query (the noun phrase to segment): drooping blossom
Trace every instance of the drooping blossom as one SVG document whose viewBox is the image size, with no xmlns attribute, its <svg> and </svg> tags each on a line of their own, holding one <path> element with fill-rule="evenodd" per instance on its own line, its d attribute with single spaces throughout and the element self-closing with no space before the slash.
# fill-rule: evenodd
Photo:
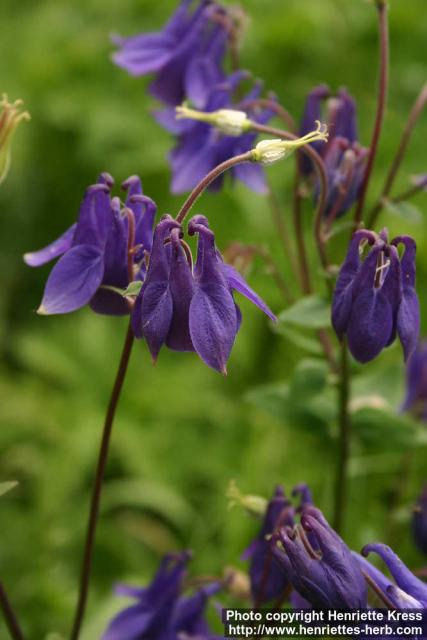
<svg viewBox="0 0 427 640">
<path fill-rule="evenodd" d="M 9 102 L 6 94 L 3 94 L 0 104 L 0 184 L 4 181 L 9 170 L 11 155 L 11 145 L 13 137 L 19 124 L 24 121 L 30 119 L 30 114 L 26 111 L 21 111 L 22 101 L 18 100 L 12 103 Z"/>
<path fill-rule="evenodd" d="M 166 105 L 178 105 L 185 99 L 189 99 L 197 106 L 203 106 L 211 87 L 224 79 L 223 65 L 233 21 L 227 10 L 218 3 L 207 0 L 199 0 L 194 8 L 192 0 L 181 0 L 177 9 L 161 31 L 141 34 L 128 38 L 114 37 L 114 43 L 120 48 L 113 56 L 113 61 L 132 75 L 139 76 L 154 74 L 154 79 L 150 86 L 151 94 Z"/>
<path fill-rule="evenodd" d="M 194 216 L 188 224 L 188 234 L 198 236 L 197 260 L 193 269 L 190 249 L 182 239 L 182 227 L 171 216 L 165 215 L 155 229 L 153 244 L 147 275 L 135 304 L 133 315 L 133 328 L 136 336 L 145 338 L 152 356 L 155 361 L 163 344 L 175 351 L 195 351 L 205 363 L 223 373 L 241 323 L 241 313 L 233 297 L 233 291 L 237 291 L 249 299 L 274 321 L 274 316 L 271 311 L 234 268 L 225 264 L 215 244 L 215 239 L 206 218 L 200 215 Z"/>
<path fill-rule="evenodd" d="M 116 589 L 116 594 L 133 598 L 136 602 L 119 613 L 110 623 L 101 640 L 181 640 L 185 639 L 210 640 L 220 640 L 219 636 L 214 635 L 210 630 L 205 618 L 205 611 L 209 598 L 221 589 L 220 583 L 212 583 L 189 596 L 181 595 L 184 588 L 183 580 L 186 574 L 186 566 L 190 557 L 188 552 L 165 556 L 151 584 L 144 588 L 139 588 L 122 585 Z"/>
<path fill-rule="evenodd" d="M 304 135 L 313 129 L 313 125 L 316 120 L 325 120 L 330 133 L 328 145 L 322 145 L 315 142 L 311 145 L 320 155 L 324 162 L 328 179 L 328 193 L 324 213 L 325 217 L 329 217 L 333 220 L 347 212 L 358 198 L 364 174 L 368 151 L 358 143 L 355 100 L 342 88 L 334 98 L 326 85 L 319 85 L 308 94 L 299 134 Z M 302 155 L 301 160 L 301 169 L 303 174 L 310 177 L 314 177 L 314 167 L 309 157 Z M 316 184 L 315 197 L 318 198 L 318 185 Z M 326 103 L 326 114 L 323 118 L 324 103 Z"/>
<path fill-rule="evenodd" d="M 283 527 L 272 537 L 272 550 L 296 591 L 315 608 L 359 609 L 367 607 L 367 590 L 365 581 L 359 565 L 342 539 L 330 526 L 319 509 L 307 505 L 302 512 L 300 525 L 295 527 Z M 311 544 L 310 540 L 315 541 L 315 547 Z"/>
<path fill-rule="evenodd" d="M 332 312 L 332 324 L 339 339 L 347 337 L 349 348 L 355 359 L 363 363 L 373 360 L 386 347 L 393 343 L 397 334 L 402 345 L 405 361 L 409 358 L 416 348 L 419 331 L 419 304 L 415 288 L 415 265 L 416 243 L 410 236 L 398 236 L 389 242 L 386 229 L 379 234 L 366 230 L 360 230 L 354 233 L 345 259 L 339 273 L 333 297 Z M 370 248 L 366 257 L 362 262 L 359 250 L 363 242 Z M 398 248 L 402 244 L 404 248 L 403 256 L 399 256 Z"/>
<path fill-rule="evenodd" d="M 111 198 L 110 192 L 114 182 L 109 174 L 103 172 L 96 183 L 87 189 L 80 207 L 78 220 L 55 241 L 41 250 L 25 254 L 24 259 L 29 266 L 37 267 L 59 257 L 48 278 L 38 314 L 59 314 L 71 312 L 88 304 L 98 313 L 113 315 L 124 315 L 129 313 L 129 308 L 124 298 L 107 287 L 113 287 L 125 289 L 131 280 L 142 280 L 145 275 L 145 255 L 150 254 L 152 242 L 152 230 L 156 208 L 154 202 L 142 193 L 142 186 L 138 177 L 132 176 L 121 185 L 127 193 L 125 207 L 121 209 L 119 197 Z M 132 231 L 132 274 L 129 273 L 128 253 L 129 235 Z"/>
<path fill-rule="evenodd" d="M 175 109 L 170 108 L 154 114 L 158 122 L 167 130 L 177 136 L 177 143 L 169 156 L 172 172 L 171 192 L 178 193 L 189 191 L 208 173 L 217 165 L 230 158 L 250 150 L 254 145 L 257 134 L 252 132 L 242 133 L 225 133 L 205 122 L 178 118 Z M 273 115 L 273 110 L 266 108 L 251 107 L 262 92 L 262 83 L 255 82 L 251 90 L 241 99 L 236 101 L 233 97 L 240 83 L 249 75 L 242 70 L 231 75 L 220 83 L 211 85 L 205 104 L 200 105 L 204 112 L 209 113 L 227 109 L 246 112 L 249 117 L 259 123 L 266 123 Z M 249 188 L 260 193 L 266 193 L 267 188 L 264 171 L 258 163 L 243 163 L 235 166 L 228 172 L 232 179 L 240 180 Z M 210 185 L 209 189 L 215 191 L 223 187 L 224 173 Z"/>
</svg>

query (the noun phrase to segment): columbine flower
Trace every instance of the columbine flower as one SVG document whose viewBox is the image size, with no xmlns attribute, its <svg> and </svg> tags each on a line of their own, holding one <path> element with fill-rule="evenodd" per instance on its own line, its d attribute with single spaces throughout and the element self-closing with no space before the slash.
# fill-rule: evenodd
<svg viewBox="0 0 427 640">
<path fill-rule="evenodd" d="M 141 280 L 145 274 L 145 255 L 151 251 L 152 239 L 152 229 L 156 207 L 151 199 L 143 195 L 140 179 L 134 175 L 122 184 L 127 193 L 125 208 L 121 210 L 119 198 L 110 198 L 110 190 L 114 182 L 109 174 L 103 173 L 97 183 L 87 189 L 79 211 L 78 221 L 54 242 L 39 251 L 25 254 L 24 259 L 29 266 L 38 267 L 56 258 L 61 257 L 52 270 L 47 281 L 43 298 L 38 313 L 43 314 L 58 314 L 71 312 L 89 303 L 96 312 L 111 315 L 123 315 L 129 313 L 129 308 L 124 298 L 108 287 L 125 289 L 131 280 Z M 134 272 L 129 274 L 129 258 Z"/>
<path fill-rule="evenodd" d="M 278 486 L 267 506 L 261 529 L 258 535 L 242 555 L 243 560 L 251 559 L 249 572 L 251 583 L 251 591 L 253 599 L 257 606 L 281 596 L 289 584 L 286 574 L 273 556 L 269 537 L 281 526 L 294 526 L 294 509 L 285 496 L 282 486 Z"/>
<path fill-rule="evenodd" d="M 204 618 L 205 610 L 209 597 L 218 592 L 221 586 L 218 582 L 197 591 L 194 595 L 187 597 L 181 596 L 186 568 L 190 555 L 185 552 L 180 554 L 166 556 L 162 561 L 158 571 L 151 584 L 145 588 L 137 588 L 125 586 L 121 586 L 116 589 L 116 593 L 133 598 L 138 602 L 125 609 L 114 618 L 103 635 L 101 640 L 180 640 L 196 638 L 198 640 L 215 640 L 216 636 L 212 634 Z"/>
<path fill-rule="evenodd" d="M 213 85 L 221 81 L 224 77 L 222 66 L 232 22 L 225 9 L 218 4 L 207 0 L 200 0 L 195 10 L 191 11 L 192 0 L 182 0 L 177 9 L 162 31 L 155 33 L 147 33 L 128 38 L 114 37 L 114 43 L 119 46 L 119 51 L 113 55 L 114 62 L 128 71 L 131 75 L 140 76 L 155 73 L 155 79 L 150 86 L 151 94 L 167 105 L 178 105 L 187 97 L 197 106 L 203 106 L 206 100 L 207 93 Z"/>
<path fill-rule="evenodd" d="M 197 260 L 193 270 L 190 248 L 182 239 L 182 227 L 171 217 L 166 214 L 155 228 L 153 245 L 147 275 L 133 310 L 133 326 L 136 337 L 145 337 L 152 356 L 155 361 L 163 344 L 176 351 L 196 351 L 205 363 L 221 372 L 226 374 L 226 364 L 241 322 L 241 313 L 233 298 L 233 290 L 240 292 L 274 320 L 274 315 L 234 268 L 225 264 L 215 245 L 214 234 L 209 228 L 207 219 L 202 215 L 193 216 L 188 225 L 189 236 L 198 234 Z"/>
<path fill-rule="evenodd" d="M 322 119 L 322 104 L 327 100 L 326 124 L 330 133 L 329 144 L 321 145 L 316 142 L 312 143 L 313 148 L 319 153 L 324 161 L 328 177 L 328 192 L 324 215 L 333 219 L 342 215 L 351 208 L 358 197 L 364 174 L 368 150 L 360 146 L 357 140 L 356 107 L 353 99 L 345 89 L 341 89 L 336 97 L 330 97 L 330 89 L 325 85 L 319 85 L 307 97 L 305 110 L 300 127 L 300 136 L 308 133 L 313 127 L 314 121 Z M 314 176 L 314 168 L 310 158 L 304 155 L 301 159 L 301 169 L 305 176 Z M 318 186 L 316 185 L 315 195 L 317 199 Z"/>
<path fill-rule="evenodd" d="M 211 86 L 206 102 L 202 106 L 204 114 L 184 107 L 179 107 L 176 114 L 175 109 L 168 109 L 155 114 L 157 121 L 170 132 L 178 136 L 177 144 L 170 154 L 172 173 L 171 192 L 181 193 L 191 190 L 212 168 L 231 157 L 247 151 L 253 147 L 257 134 L 244 131 L 246 119 L 241 122 L 243 131 L 239 131 L 235 121 L 232 132 L 229 124 L 224 133 L 224 123 L 221 131 L 211 125 L 218 124 L 218 117 L 225 113 L 233 110 L 242 121 L 242 113 L 261 123 L 265 123 L 274 115 L 270 109 L 245 109 L 245 103 L 249 104 L 260 95 L 263 85 L 257 81 L 249 93 L 238 103 L 233 103 L 233 94 L 238 85 L 248 74 L 239 70 L 222 82 Z M 260 193 L 265 193 L 267 189 L 263 170 L 258 164 L 247 163 L 234 166 L 229 172 L 232 178 L 240 180 L 253 190 Z M 220 176 L 210 187 L 211 190 L 219 190 L 223 184 L 224 176 Z M 217 122 L 210 121 L 209 114 L 214 114 Z M 230 121 L 229 113 L 226 121 Z"/>
<path fill-rule="evenodd" d="M 278 560 L 282 565 L 295 590 L 315 608 L 337 608 L 352 609 L 365 608 L 367 604 L 367 590 L 363 575 L 357 562 L 341 538 L 330 526 L 320 511 L 310 505 L 303 509 L 300 526 L 293 528 L 285 527 L 272 537 L 272 550 Z M 315 541 L 315 549 L 310 541 Z"/>
<path fill-rule="evenodd" d="M 415 576 L 393 551 L 391 548 L 384 544 L 378 543 L 373 543 L 365 546 L 361 553 L 366 556 L 371 552 L 377 553 L 380 556 L 387 566 L 396 584 L 391 583 L 388 579 L 383 577 L 380 571 L 369 566 L 369 563 L 361 564 L 362 568 L 370 575 L 373 580 L 388 597 L 397 608 L 427 608 L 427 585 Z"/>
<path fill-rule="evenodd" d="M 20 122 L 31 119 L 28 111 L 21 111 L 22 101 L 18 100 L 10 104 L 6 94 L 4 94 L 0 103 L 0 184 L 3 182 L 7 175 L 10 166 L 11 148 L 11 143 L 15 132 Z"/>
<path fill-rule="evenodd" d="M 418 547 L 422 552 L 427 554 L 427 483 L 424 487 L 422 492 L 418 498 L 413 511 L 412 522 L 412 529 L 414 538 Z"/>
<path fill-rule="evenodd" d="M 417 345 L 417 347 L 408 360 L 406 374 L 406 395 L 401 410 L 410 412 L 417 418 L 427 421 L 427 342 L 423 341 Z"/>
<path fill-rule="evenodd" d="M 355 359 L 363 363 L 373 359 L 387 346 L 393 343 L 397 334 L 402 344 L 405 360 L 412 354 L 417 344 L 419 329 L 419 305 L 415 287 L 415 259 L 416 247 L 415 242 L 410 236 L 398 236 L 389 243 L 386 229 L 378 235 L 369 230 L 359 230 L 354 234 L 349 246 L 347 256 L 341 268 L 335 288 L 332 307 L 332 323 L 339 339 L 347 336 L 349 348 Z M 363 263 L 360 256 L 361 242 L 369 244 L 369 252 Z M 403 256 L 399 257 L 397 248 L 401 243 L 404 247 Z"/>
</svg>

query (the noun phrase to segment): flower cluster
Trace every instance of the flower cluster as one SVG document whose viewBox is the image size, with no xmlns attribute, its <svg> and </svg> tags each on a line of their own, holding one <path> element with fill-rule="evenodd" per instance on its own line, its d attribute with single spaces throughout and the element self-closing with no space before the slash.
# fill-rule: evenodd
<svg viewBox="0 0 427 640">
<path fill-rule="evenodd" d="M 145 339 L 155 361 L 163 344 L 176 351 L 195 351 L 205 363 L 223 373 L 241 323 L 241 313 L 233 297 L 233 292 L 237 291 L 249 299 L 274 321 L 275 316 L 239 273 L 230 265 L 225 264 L 215 244 L 214 236 L 205 217 L 200 215 L 193 217 L 188 226 L 189 236 L 198 235 L 197 258 L 194 267 L 190 248 L 183 238 L 182 225 L 166 214 L 153 230 L 156 206 L 152 200 L 143 194 L 140 180 L 134 175 L 121 185 L 127 194 L 123 209 L 118 197 L 110 197 L 113 180 L 109 174 L 103 173 L 96 184 L 88 187 L 80 208 L 78 221 L 53 243 L 37 252 L 25 254 L 24 259 L 28 265 L 35 267 L 60 257 L 48 278 L 39 313 L 44 314 L 68 313 L 89 304 L 98 313 L 113 315 L 132 314 L 132 325 L 136 337 Z M 129 284 L 140 282 L 140 289 L 138 296 L 125 295 Z"/>
<path fill-rule="evenodd" d="M 368 149 L 361 147 L 357 140 L 356 106 L 354 100 L 345 89 L 341 89 L 336 96 L 332 97 L 329 89 L 325 84 L 314 88 L 307 97 L 305 109 L 300 127 L 300 135 L 307 134 L 312 128 L 314 121 L 322 119 L 322 104 L 327 101 L 326 115 L 325 119 L 330 133 L 329 141 L 327 145 L 312 143 L 313 148 L 318 152 L 324 161 L 328 179 L 328 188 L 327 199 L 324 214 L 331 221 L 347 212 L 358 198 L 363 178 Z M 311 159 L 304 155 L 301 159 L 301 169 L 304 175 L 309 177 L 313 176 L 314 168 Z M 318 188 L 316 188 L 316 199 L 318 194 Z"/>
<path fill-rule="evenodd" d="M 419 304 L 415 288 L 415 261 L 416 247 L 415 242 L 410 236 L 398 236 L 389 243 L 387 231 L 383 230 L 379 234 L 366 230 L 360 230 L 355 232 L 349 246 L 348 252 L 340 271 L 335 288 L 332 307 L 332 323 L 339 340 L 347 336 L 349 348 L 355 359 L 363 363 L 373 360 L 386 347 L 393 343 L 397 334 L 402 344 L 405 360 L 413 353 L 417 345 L 419 330 Z M 361 261 L 360 250 L 362 243 L 370 248 L 365 259 Z M 398 251 L 399 244 L 404 246 L 404 254 L 400 257 Z"/>
<path fill-rule="evenodd" d="M 182 226 L 166 214 L 155 228 L 153 246 L 147 275 L 140 293 L 136 301 L 133 316 L 134 334 L 145 339 L 155 360 L 163 344 L 176 351 L 196 351 L 203 361 L 211 367 L 225 374 L 228 358 L 241 323 L 241 313 L 233 298 L 233 291 L 237 291 L 249 299 L 274 321 L 274 316 L 267 306 L 247 284 L 241 275 L 230 265 L 225 264 L 215 244 L 214 234 L 209 227 L 207 218 L 201 215 L 193 216 L 188 225 L 188 234 L 198 236 L 197 258 L 193 269 L 190 249 L 182 238 Z"/>
<path fill-rule="evenodd" d="M 186 566 L 190 557 L 188 551 L 180 554 L 170 555 L 163 558 L 157 573 L 149 586 L 145 588 L 139 588 L 122 585 L 118 586 L 116 590 L 117 594 L 135 599 L 136 603 L 125 609 L 114 618 L 102 636 L 102 640 L 182 640 L 187 639 L 202 640 L 220 640 L 219 636 L 214 635 L 210 630 L 205 617 L 205 611 L 209 598 L 220 590 L 222 585 L 218 582 L 212 583 L 189 596 L 181 596 L 184 587 L 183 583 L 186 573 Z"/>
</svg>

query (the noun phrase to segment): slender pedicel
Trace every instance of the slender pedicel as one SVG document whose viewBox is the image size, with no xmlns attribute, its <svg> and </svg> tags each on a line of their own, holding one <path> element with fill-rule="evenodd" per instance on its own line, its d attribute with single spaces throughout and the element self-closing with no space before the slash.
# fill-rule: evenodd
<svg viewBox="0 0 427 640">
<path fill-rule="evenodd" d="M 0 582 L 0 605 L 2 610 L 5 623 L 9 631 L 12 640 L 24 640 L 24 636 L 17 618 L 8 597 L 4 586 L 2 582 Z"/>
</svg>

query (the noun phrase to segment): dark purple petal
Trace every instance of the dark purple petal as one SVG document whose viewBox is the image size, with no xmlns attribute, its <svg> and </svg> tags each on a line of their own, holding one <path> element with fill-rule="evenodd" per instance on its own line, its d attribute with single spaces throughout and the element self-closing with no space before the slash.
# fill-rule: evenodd
<svg viewBox="0 0 427 640">
<path fill-rule="evenodd" d="M 43 315 L 67 313 L 75 310 L 87 304 L 101 284 L 104 271 L 103 256 L 99 249 L 86 245 L 80 245 L 74 247 L 61 257 L 52 270 L 47 281 L 43 299 L 38 312 Z"/>
<path fill-rule="evenodd" d="M 189 222 L 189 234 L 199 233 L 199 248 L 195 272 L 196 278 L 196 288 L 190 306 L 190 334 L 195 349 L 201 358 L 210 366 L 225 374 L 227 361 L 231 351 L 237 332 L 237 315 L 234 301 L 222 270 L 222 262 L 218 259 L 213 234 L 208 228 L 195 217 Z"/>
<path fill-rule="evenodd" d="M 323 101 L 329 96 L 330 92 L 329 88 L 325 85 L 319 85 L 312 90 L 308 95 L 306 99 L 305 107 L 299 131 L 300 136 L 304 136 L 315 128 L 315 120 L 321 120 L 321 109 Z M 310 174 L 313 170 L 312 162 L 306 154 L 302 154 L 301 161 L 301 166 L 302 172 L 306 175 Z M 320 151 L 322 147 L 322 143 L 316 142 L 311 145 L 315 150 Z"/>
<path fill-rule="evenodd" d="M 187 191 L 191 191 L 198 182 L 217 164 L 215 153 L 210 145 L 198 146 L 197 138 L 188 142 L 186 146 L 172 152 L 171 157 L 171 162 L 173 170 L 173 175 L 171 188 L 172 194 L 179 194 Z"/>
<path fill-rule="evenodd" d="M 371 552 L 377 553 L 382 558 L 399 587 L 408 594 L 415 598 L 425 606 L 427 606 L 427 585 L 424 583 L 413 574 L 393 551 L 391 548 L 384 544 L 378 543 L 373 543 L 365 546 L 362 552 L 365 557 Z"/>
<path fill-rule="evenodd" d="M 413 410 L 415 414 L 424 417 L 427 406 L 427 342 L 422 342 L 408 360 L 406 375 L 406 396 L 401 409 L 403 411 Z"/>
<path fill-rule="evenodd" d="M 338 337 L 342 339 L 343 335 L 346 333 L 350 316 L 353 298 L 353 287 L 354 279 L 359 270 L 361 263 L 359 255 L 359 247 L 362 240 L 365 239 L 372 245 L 375 241 L 375 235 L 371 232 L 360 230 L 355 233 L 351 239 L 346 257 L 341 267 L 334 291 L 332 306 L 332 324 Z"/>
<path fill-rule="evenodd" d="M 266 314 L 271 320 L 276 321 L 276 317 L 262 299 L 252 290 L 243 277 L 235 268 L 230 265 L 223 263 L 222 268 L 223 272 L 230 287 L 246 297 L 248 299 Z"/>
<path fill-rule="evenodd" d="M 76 227 L 76 223 L 75 223 L 53 242 L 42 249 L 34 252 L 24 254 L 24 260 L 26 264 L 32 267 L 38 267 L 60 256 L 64 253 L 69 250 L 72 244 Z"/>
<path fill-rule="evenodd" d="M 133 212 L 135 221 L 135 245 L 141 245 L 141 250 L 136 256 L 135 260 L 138 261 L 144 257 L 144 251 L 150 253 L 151 251 L 153 239 L 153 227 L 155 216 L 157 211 L 157 207 L 153 200 L 147 196 L 143 195 L 141 182 L 138 176 L 131 176 L 122 184 L 122 188 L 127 191 L 126 206 Z"/>
<path fill-rule="evenodd" d="M 413 510 L 412 521 L 412 528 L 414 539 L 418 547 L 423 553 L 427 554 L 427 485 L 425 485 L 419 497 Z"/>
<path fill-rule="evenodd" d="M 415 290 L 415 275 L 416 271 L 415 264 L 416 245 L 413 239 L 407 236 L 401 236 L 394 239 L 392 244 L 404 243 L 405 249 L 401 262 L 402 284 L 402 299 L 399 308 L 397 318 L 397 331 L 403 347 L 405 360 L 415 351 L 419 336 L 420 322 L 420 311 L 418 297 Z"/>
<path fill-rule="evenodd" d="M 268 186 L 266 180 L 265 173 L 261 165 L 254 163 L 246 162 L 235 166 L 233 170 L 234 177 L 244 183 L 247 187 L 260 194 L 266 194 L 268 191 Z"/>
<path fill-rule="evenodd" d="M 139 76 L 156 72 L 169 62 L 172 56 L 176 42 L 175 37 L 162 33 L 154 33 L 141 35 L 126 39 L 121 43 L 122 49 L 112 55 L 112 59 L 116 65 L 125 69 L 130 75 Z"/>
<path fill-rule="evenodd" d="M 73 245 L 90 245 L 104 250 L 106 240 L 112 221 L 112 215 L 109 189 L 106 184 L 99 183 L 89 187 L 86 192 L 80 208 L 78 220 L 73 241 Z"/>
<path fill-rule="evenodd" d="M 334 114 L 334 120 L 331 124 L 331 127 L 333 136 L 341 136 L 347 139 L 351 143 L 355 142 L 357 138 L 356 107 L 355 101 L 345 89 L 341 89 L 336 100 L 338 106 Z"/>
<path fill-rule="evenodd" d="M 189 326 L 189 310 L 194 291 L 194 282 L 192 272 L 179 238 L 179 229 L 174 229 L 171 233 L 171 241 L 172 245 L 170 271 L 169 286 L 172 297 L 173 305 L 173 315 L 166 341 L 166 345 L 173 350 L 182 351 L 195 351 L 191 340 Z"/>
<path fill-rule="evenodd" d="M 152 614 L 142 609 L 139 604 L 135 604 L 119 613 L 112 621 L 107 629 L 102 636 L 102 640 L 140 640 L 149 637 L 144 635 L 152 621 Z"/>
</svg>

